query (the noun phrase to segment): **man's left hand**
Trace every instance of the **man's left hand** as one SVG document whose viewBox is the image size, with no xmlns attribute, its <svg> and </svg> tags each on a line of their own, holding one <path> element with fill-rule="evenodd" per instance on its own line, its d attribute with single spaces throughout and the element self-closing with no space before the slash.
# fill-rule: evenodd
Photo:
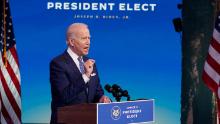
<svg viewBox="0 0 220 124">
<path fill-rule="evenodd" d="M 103 95 L 100 99 L 99 102 L 102 103 L 111 103 L 111 101 L 108 97 Z"/>
</svg>

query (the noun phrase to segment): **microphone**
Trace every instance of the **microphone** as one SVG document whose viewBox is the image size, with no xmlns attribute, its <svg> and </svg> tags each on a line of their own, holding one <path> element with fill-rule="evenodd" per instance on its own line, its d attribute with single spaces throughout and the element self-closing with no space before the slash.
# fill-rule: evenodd
<svg viewBox="0 0 220 124">
<path fill-rule="evenodd" d="M 128 93 L 127 89 L 126 91 L 125 89 L 122 93 L 122 96 L 126 97 L 129 96 Z"/>
<path fill-rule="evenodd" d="M 127 101 L 130 101 L 130 97 L 127 90 L 123 90 L 119 85 L 115 84 L 112 85 L 112 86 L 108 84 L 106 84 L 105 87 L 104 87 L 107 92 L 112 93 L 113 97 L 115 97 L 116 101 L 120 102 L 121 97 L 124 97 L 122 96 L 127 97 Z"/>
<path fill-rule="evenodd" d="M 106 84 L 105 87 L 104 87 L 107 92 L 111 93 L 113 89 L 112 88 L 109 84 Z"/>
<path fill-rule="evenodd" d="M 105 87 L 104 87 L 107 92 L 112 93 L 113 96 L 116 97 L 116 98 L 121 96 L 118 92 L 118 90 L 119 86 L 115 84 L 112 86 L 108 84 L 106 84 Z"/>
<path fill-rule="evenodd" d="M 120 86 L 116 84 L 113 84 L 112 86 L 113 90 L 115 90 L 117 92 L 122 92 L 122 90 Z"/>
</svg>

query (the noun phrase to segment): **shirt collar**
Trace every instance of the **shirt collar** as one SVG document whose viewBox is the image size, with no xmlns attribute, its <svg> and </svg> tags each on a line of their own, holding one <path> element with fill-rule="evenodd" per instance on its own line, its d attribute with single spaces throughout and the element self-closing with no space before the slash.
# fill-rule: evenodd
<svg viewBox="0 0 220 124">
<path fill-rule="evenodd" d="M 73 60 L 78 60 L 78 58 L 79 56 L 68 47 L 67 51 L 69 55 L 70 55 Z"/>
</svg>

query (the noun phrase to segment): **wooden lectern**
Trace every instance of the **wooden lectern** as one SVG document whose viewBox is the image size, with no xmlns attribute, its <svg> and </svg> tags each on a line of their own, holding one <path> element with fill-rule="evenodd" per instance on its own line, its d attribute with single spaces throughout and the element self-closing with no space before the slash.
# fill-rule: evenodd
<svg viewBox="0 0 220 124">
<path fill-rule="evenodd" d="M 97 104 L 80 104 L 76 105 L 68 106 L 58 108 L 57 117 L 58 115 L 58 123 L 61 124 L 96 124 L 97 122 Z"/>
<path fill-rule="evenodd" d="M 57 122 L 60 124 L 122 124 L 135 123 L 139 123 L 154 122 L 154 100 L 152 99 L 150 100 L 129 101 L 121 102 L 104 103 L 90 104 L 80 104 L 69 106 L 62 107 L 58 108 L 57 117 Z"/>
</svg>

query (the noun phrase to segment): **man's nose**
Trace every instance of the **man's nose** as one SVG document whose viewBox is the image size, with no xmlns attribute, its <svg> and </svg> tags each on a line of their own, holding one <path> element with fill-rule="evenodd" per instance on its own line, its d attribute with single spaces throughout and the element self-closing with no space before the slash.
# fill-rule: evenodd
<svg viewBox="0 0 220 124">
<path fill-rule="evenodd" d="M 86 40 L 86 44 L 90 45 L 90 38 L 87 38 Z"/>
</svg>

